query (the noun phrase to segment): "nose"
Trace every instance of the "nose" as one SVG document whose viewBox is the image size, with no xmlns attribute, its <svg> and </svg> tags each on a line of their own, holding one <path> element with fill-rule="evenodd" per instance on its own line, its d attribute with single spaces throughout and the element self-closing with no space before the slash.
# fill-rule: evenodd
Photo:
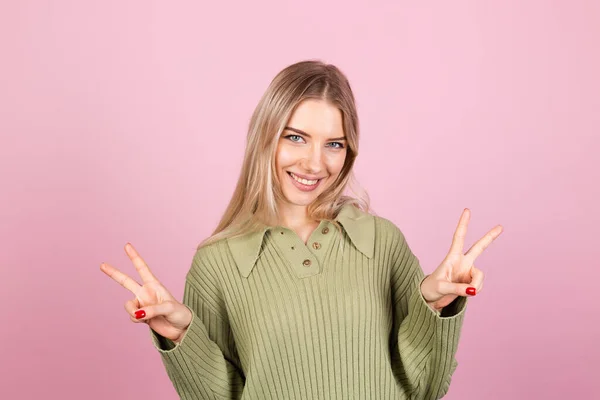
<svg viewBox="0 0 600 400">
<path fill-rule="evenodd" d="M 322 170 L 322 160 L 323 156 L 321 146 L 310 146 L 307 150 L 307 154 L 303 157 L 301 161 L 301 165 L 308 173 L 313 174 L 319 174 Z"/>
</svg>

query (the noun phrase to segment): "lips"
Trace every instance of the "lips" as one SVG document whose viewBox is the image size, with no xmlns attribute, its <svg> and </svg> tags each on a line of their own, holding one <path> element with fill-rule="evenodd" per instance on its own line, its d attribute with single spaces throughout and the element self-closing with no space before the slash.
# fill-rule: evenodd
<svg viewBox="0 0 600 400">
<path fill-rule="evenodd" d="M 299 178 L 309 180 L 320 180 L 324 178 L 310 177 L 306 176 L 296 173 L 294 173 L 290 171 L 286 171 L 288 174 L 292 174 Z"/>
<path fill-rule="evenodd" d="M 307 192 L 312 191 L 317 188 L 320 184 L 322 180 L 323 179 L 318 179 L 316 183 L 312 185 L 306 185 L 296 180 L 289 171 L 286 171 L 288 174 L 293 185 L 298 189 L 304 192 Z"/>
</svg>

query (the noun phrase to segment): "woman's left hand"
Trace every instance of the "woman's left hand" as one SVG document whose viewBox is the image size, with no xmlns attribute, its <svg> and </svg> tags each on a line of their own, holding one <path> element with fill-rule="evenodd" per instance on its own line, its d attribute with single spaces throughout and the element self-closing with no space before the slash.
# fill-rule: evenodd
<svg viewBox="0 0 600 400">
<path fill-rule="evenodd" d="M 467 253 L 463 254 L 464 243 L 470 216 L 470 209 L 465 209 L 462 214 L 457 228 L 454 235 L 452 244 L 449 252 L 438 268 L 425 278 L 421 285 L 421 292 L 430 307 L 437 311 L 448 305 L 459 296 L 474 295 L 482 291 L 484 274 L 474 266 L 474 260 L 503 232 L 503 226 L 497 225 L 471 247 Z"/>
</svg>

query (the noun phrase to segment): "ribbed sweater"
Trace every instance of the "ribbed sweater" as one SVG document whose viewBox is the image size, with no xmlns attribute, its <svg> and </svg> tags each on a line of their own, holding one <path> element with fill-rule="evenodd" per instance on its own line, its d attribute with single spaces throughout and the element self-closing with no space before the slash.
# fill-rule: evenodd
<svg viewBox="0 0 600 400">
<path fill-rule="evenodd" d="M 364 212 L 351 205 L 345 205 L 336 218 L 343 228 L 340 234 L 331 221 L 322 220 L 306 243 L 291 229 L 281 226 L 268 227 L 258 232 L 235 238 L 222 240 L 198 249 L 186 277 L 183 302 L 192 312 L 192 320 L 182 340 L 176 344 L 150 329 L 151 337 L 177 393 L 183 399 L 437 399 L 447 393 L 457 363 L 455 358 L 468 298 L 460 296 L 439 314 L 428 306 L 420 291 L 420 285 L 425 276 L 417 257 L 413 254 L 401 230 L 390 220 Z"/>
</svg>

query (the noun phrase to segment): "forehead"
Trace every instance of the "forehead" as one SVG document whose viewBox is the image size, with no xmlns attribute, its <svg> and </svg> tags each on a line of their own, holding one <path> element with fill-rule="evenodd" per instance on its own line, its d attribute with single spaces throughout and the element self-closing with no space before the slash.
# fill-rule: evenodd
<svg viewBox="0 0 600 400">
<path fill-rule="evenodd" d="M 319 100 L 309 99 L 303 101 L 297 106 L 289 120 L 287 125 L 304 131 L 311 135 L 336 136 L 344 136 L 343 130 L 342 113 L 336 106 L 324 100 Z"/>
</svg>

